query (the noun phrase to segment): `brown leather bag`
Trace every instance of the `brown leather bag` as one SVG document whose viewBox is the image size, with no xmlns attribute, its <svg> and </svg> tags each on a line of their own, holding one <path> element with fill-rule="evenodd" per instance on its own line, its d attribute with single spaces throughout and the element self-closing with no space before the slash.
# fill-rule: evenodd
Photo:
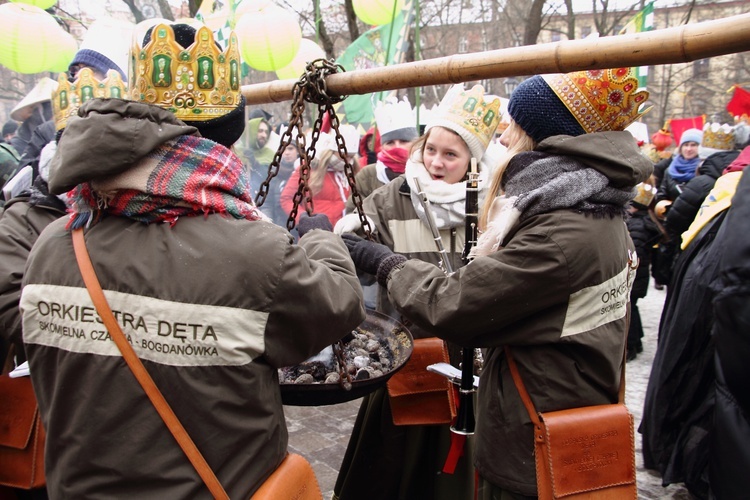
<svg viewBox="0 0 750 500">
<path fill-rule="evenodd" d="M 322 496 L 313 468 L 305 458 L 297 454 L 289 453 L 275 471 L 264 482 L 251 498 L 251 500 L 273 500 L 284 499 L 307 500 L 321 500 Z"/>
<path fill-rule="evenodd" d="M 11 378 L 7 373 L 0 377 L 0 449 L 0 485 L 23 489 L 30 489 L 44 487 L 46 483 L 44 468 L 44 450 L 45 434 L 31 382 L 30 377 Z"/>
<path fill-rule="evenodd" d="M 447 378 L 427 370 L 428 365 L 441 362 L 449 362 L 448 352 L 444 341 L 436 337 L 415 339 L 413 351 L 409 360 L 401 369 L 388 380 L 387 386 L 394 425 L 423 425 L 451 423 L 456 414 L 456 405 L 454 392 Z"/>
<path fill-rule="evenodd" d="M 539 500 L 546 500 L 563 498 L 573 500 L 606 500 L 637 499 L 634 429 L 633 417 L 622 402 L 624 398 L 624 367 L 621 382 L 619 403 L 584 407 L 543 413 L 537 413 L 523 383 L 509 348 L 505 349 L 511 374 L 534 426 L 535 457 L 538 494 Z"/>
</svg>

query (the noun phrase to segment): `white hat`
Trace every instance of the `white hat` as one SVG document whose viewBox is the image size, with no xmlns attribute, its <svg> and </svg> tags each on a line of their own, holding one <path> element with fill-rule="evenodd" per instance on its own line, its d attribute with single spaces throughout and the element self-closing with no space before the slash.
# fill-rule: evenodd
<svg viewBox="0 0 750 500">
<path fill-rule="evenodd" d="M 462 138 L 469 148 L 471 155 L 480 162 L 494 135 L 500 120 L 500 108 L 501 102 L 498 96 L 486 95 L 481 85 L 475 85 L 469 90 L 465 90 L 463 84 L 456 84 L 447 91 L 436 110 L 432 115 L 425 129 L 426 133 L 433 127 L 438 126 L 453 130 Z"/>
<path fill-rule="evenodd" d="M 58 82 L 47 77 L 43 77 L 34 87 L 13 109 L 10 114 L 11 119 L 21 122 L 23 119 L 23 110 L 36 104 L 51 100 L 52 92 L 58 88 Z"/>
<path fill-rule="evenodd" d="M 411 141 L 417 138 L 418 134 L 416 128 L 416 123 L 415 114 L 406 96 L 400 102 L 395 96 L 386 99 L 385 101 L 378 102 L 374 110 L 374 115 L 378 131 L 381 138 L 381 144 L 394 140 L 398 140 Z"/>
<path fill-rule="evenodd" d="M 91 24 L 73 60 L 70 65 L 81 64 L 91 67 L 105 75 L 108 69 L 114 69 L 119 71 L 123 80 L 127 82 L 129 53 L 133 34 L 135 30 L 135 25 L 129 22 L 107 17 L 97 19 Z"/>
<path fill-rule="evenodd" d="M 735 143 L 734 127 L 728 124 L 710 123 L 705 123 L 702 138 L 699 148 L 699 157 L 704 160 L 709 156 L 720 151 L 725 151 L 734 149 Z"/>
<path fill-rule="evenodd" d="M 340 133 L 343 138 L 347 153 L 352 154 L 358 154 L 359 146 L 360 135 L 357 129 L 353 125 L 347 124 L 343 124 L 338 127 Z M 332 130 L 328 133 L 321 133 L 319 137 L 319 145 L 320 149 L 338 152 L 335 136 L 335 132 Z"/>
</svg>

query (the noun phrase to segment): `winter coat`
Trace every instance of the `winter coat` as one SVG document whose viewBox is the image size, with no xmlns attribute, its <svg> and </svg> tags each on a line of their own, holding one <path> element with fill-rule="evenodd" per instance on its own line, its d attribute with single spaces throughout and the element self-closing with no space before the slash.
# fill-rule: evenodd
<svg viewBox="0 0 750 500">
<path fill-rule="evenodd" d="M 0 142 L 0 189 L 15 175 L 19 168 L 20 155 L 16 151 L 10 143 Z M 0 206 L 5 201 L 0 195 Z"/>
<path fill-rule="evenodd" d="M 628 230 L 635 247 L 637 254 L 639 263 L 632 289 L 631 296 L 637 298 L 642 298 L 647 295 L 650 272 L 649 271 L 653 245 L 660 240 L 662 235 L 656 224 L 650 217 L 648 210 L 636 210 L 626 221 Z"/>
<path fill-rule="evenodd" d="M 5 206 L 5 209 L 0 217 L 0 341 L 5 344 L 14 343 L 20 347 L 22 338 L 21 319 L 19 308 L 22 282 L 26 260 L 36 240 L 43 229 L 53 221 L 65 215 L 64 205 L 53 196 L 48 200 L 41 201 L 32 206 L 30 202 L 30 195 L 12 198 Z M 24 360 L 23 350 L 16 349 L 20 359 Z"/>
<path fill-rule="evenodd" d="M 363 200 L 378 188 L 384 185 L 382 181 L 377 176 L 377 168 L 375 162 L 362 168 L 355 176 L 357 191 L 361 198 Z M 352 213 L 355 208 L 351 193 L 346 202 L 346 213 Z"/>
<path fill-rule="evenodd" d="M 349 197 L 350 189 L 348 182 L 342 172 L 327 171 L 325 175 L 320 191 L 312 195 L 314 212 L 325 214 L 334 226 L 344 215 L 346 199 Z M 294 196 L 298 189 L 300 176 L 299 167 L 291 175 L 289 179 L 286 183 L 281 193 L 280 202 L 282 208 L 288 215 L 293 207 L 293 202 Z M 305 210 L 301 203 L 297 213 L 297 217 Z"/>
<path fill-rule="evenodd" d="M 616 402 L 627 332 L 626 317 L 633 271 L 629 254 L 635 250 L 623 218 L 593 217 L 566 208 L 529 217 L 512 229 L 497 252 L 477 258 L 450 276 L 427 262 L 410 260 L 392 270 L 387 281 L 388 294 L 402 314 L 441 337 L 465 346 L 484 347 L 484 365 L 479 386 L 476 435 L 477 445 L 474 461 L 481 476 L 501 488 L 527 495 L 536 495 L 533 426 L 511 378 L 503 348 L 510 345 L 522 377 L 537 411 L 541 412 Z M 556 136 L 539 143 L 537 151 L 573 157 L 607 176 L 613 186 L 634 186 L 652 174 L 652 163 L 641 154 L 631 136 L 621 132 L 607 132 L 574 137 Z"/>
<path fill-rule="evenodd" d="M 698 169 L 698 175 L 685 184 L 680 195 L 674 201 L 669 211 L 664 225 L 670 236 L 679 241 L 680 236 L 690 225 L 698 212 L 703 201 L 713 187 L 716 179 L 722 175 L 722 171 L 740 154 L 738 150 L 715 153 L 707 158 Z"/>
<path fill-rule="evenodd" d="M 716 355 L 716 383 L 714 421 L 711 433 L 708 459 L 709 467 L 710 489 L 717 499 L 728 499 L 743 498 L 750 489 L 750 449 L 747 445 L 750 440 L 750 393 L 747 389 L 747 381 L 750 377 L 750 289 L 750 266 L 747 234 L 750 228 L 750 175 L 744 175 L 724 223 L 725 229 L 717 236 L 716 243 L 724 248 L 724 254 L 719 264 L 719 276 L 713 288 L 717 293 L 714 300 L 715 318 L 713 333 Z"/>
<path fill-rule="evenodd" d="M 313 230 L 296 245 L 287 231 L 269 222 L 230 218 L 216 213 L 180 219 L 173 225 L 162 223 L 145 224 L 125 217 L 109 215 L 85 230 L 86 244 L 108 302 L 135 351 L 231 498 L 249 498 L 287 454 L 287 434 L 278 381 L 278 368 L 299 363 L 351 331 L 365 319 L 361 290 L 347 249 L 339 237 L 325 231 Z M 22 293 L 23 335 L 42 420 L 47 432 L 45 467 L 50 498 L 209 498 L 209 492 L 128 369 L 98 317 L 80 276 L 65 218 L 51 223 L 41 234 L 29 257 Z M 51 189 L 57 177 L 86 180 L 99 171 L 128 171 L 134 162 L 149 161 L 148 153 L 168 139 L 193 131 L 160 107 L 113 99 L 88 102 L 83 117 L 69 122 L 52 163 Z M 84 124 L 93 119 L 106 120 L 107 134 L 96 133 Z"/>
<path fill-rule="evenodd" d="M 709 437 L 713 424 L 715 395 L 714 348 L 713 328 L 716 316 L 713 305 L 715 290 L 714 282 L 719 272 L 719 265 L 726 252 L 725 246 L 717 242 L 718 236 L 727 231 L 722 225 L 728 210 L 724 209 L 705 224 L 675 262 L 674 273 L 660 321 L 657 349 L 647 387 L 642 421 L 639 430 L 642 435 L 644 464 L 646 468 L 656 470 L 661 474 L 664 485 L 684 482 L 692 495 L 699 499 L 709 499 L 708 471 Z"/>
</svg>

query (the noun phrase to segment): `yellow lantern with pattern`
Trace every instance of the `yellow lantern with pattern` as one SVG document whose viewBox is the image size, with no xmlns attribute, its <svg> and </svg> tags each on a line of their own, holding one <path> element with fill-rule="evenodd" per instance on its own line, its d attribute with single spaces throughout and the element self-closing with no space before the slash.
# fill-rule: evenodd
<svg viewBox="0 0 750 500">
<path fill-rule="evenodd" d="M 262 71 L 275 71 L 286 66 L 291 63 L 298 51 L 302 37 L 301 31 L 296 14 L 275 5 L 269 4 L 261 9 L 243 14 L 237 23 L 235 29 L 240 45 L 243 61 L 253 68 Z"/>
<path fill-rule="evenodd" d="M 74 37 L 69 33 L 62 29 L 51 15 L 39 7 L 21 3 L 7 3 L 0 6 L 0 64 L 18 73 L 31 74 L 49 71 L 65 71 L 75 55 L 78 45 Z"/>
<path fill-rule="evenodd" d="M 393 18 L 404 8 L 404 0 L 353 0 L 353 6 L 355 13 L 360 20 L 366 24 L 378 26 L 391 23 Z"/>
</svg>

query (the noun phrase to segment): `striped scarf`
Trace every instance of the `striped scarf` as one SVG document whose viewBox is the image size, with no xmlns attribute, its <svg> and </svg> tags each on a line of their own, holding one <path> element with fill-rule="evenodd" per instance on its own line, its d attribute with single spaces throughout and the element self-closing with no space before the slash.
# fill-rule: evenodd
<svg viewBox="0 0 750 500">
<path fill-rule="evenodd" d="M 145 223 L 166 222 L 173 226 L 180 217 L 217 213 L 237 219 L 268 220 L 255 205 L 251 197 L 249 182 L 241 161 L 228 148 L 204 138 L 192 136 L 180 136 L 161 145 L 127 171 L 109 178 L 80 184 L 73 190 L 70 209 L 71 215 L 67 227 L 71 229 L 94 225 L 107 214 L 130 218 Z"/>
</svg>

